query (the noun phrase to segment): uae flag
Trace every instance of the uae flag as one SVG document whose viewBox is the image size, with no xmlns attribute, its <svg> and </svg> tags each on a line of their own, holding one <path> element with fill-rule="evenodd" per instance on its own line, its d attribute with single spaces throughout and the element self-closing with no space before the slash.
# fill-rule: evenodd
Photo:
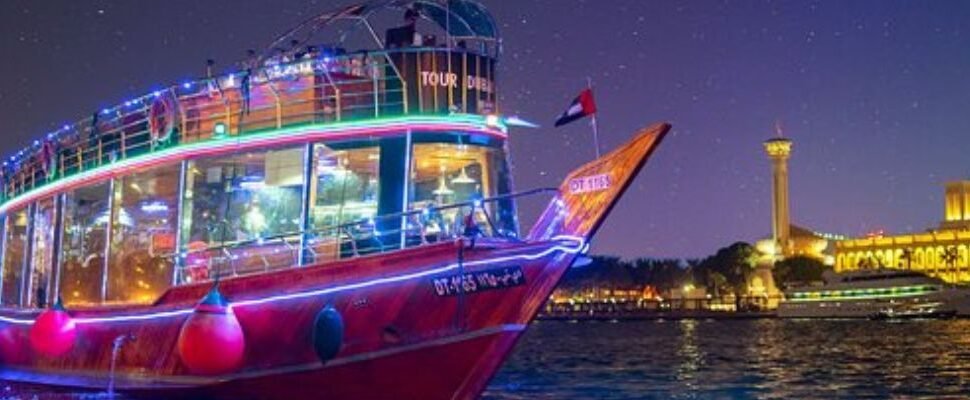
<svg viewBox="0 0 970 400">
<path fill-rule="evenodd" d="M 596 107 L 592 91 L 591 89 L 587 88 L 580 93 L 573 101 L 566 111 L 556 120 L 555 125 L 557 127 L 567 124 L 576 120 L 596 113 Z"/>
</svg>

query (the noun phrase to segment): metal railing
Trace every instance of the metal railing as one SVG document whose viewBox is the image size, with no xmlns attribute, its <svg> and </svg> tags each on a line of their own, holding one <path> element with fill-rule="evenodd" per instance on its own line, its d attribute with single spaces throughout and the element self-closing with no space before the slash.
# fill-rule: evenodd
<svg viewBox="0 0 970 400">
<path fill-rule="evenodd" d="M 336 57 L 318 56 L 272 63 L 227 75 L 192 81 L 153 92 L 96 113 L 79 121 L 65 125 L 3 163 L 3 201 L 58 179 L 80 173 L 112 162 L 169 148 L 175 145 L 298 125 L 366 119 L 409 114 L 408 83 L 389 54 L 396 53 L 434 54 L 445 50 L 436 48 L 414 48 L 401 50 L 359 52 Z M 428 111 L 414 107 L 417 112 Z"/>
<path fill-rule="evenodd" d="M 508 206 L 500 203 L 511 202 L 518 198 L 546 193 L 559 193 L 556 188 L 541 188 L 528 191 L 398 213 L 305 231 L 290 232 L 276 235 L 188 250 L 167 256 L 175 265 L 176 283 L 181 284 L 207 281 L 220 277 L 237 276 L 334 261 L 454 240 L 460 237 L 485 237 L 518 240 L 514 226 L 508 226 L 495 215 L 497 210 Z M 450 214 L 451 224 L 446 216 Z"/>
</svg>

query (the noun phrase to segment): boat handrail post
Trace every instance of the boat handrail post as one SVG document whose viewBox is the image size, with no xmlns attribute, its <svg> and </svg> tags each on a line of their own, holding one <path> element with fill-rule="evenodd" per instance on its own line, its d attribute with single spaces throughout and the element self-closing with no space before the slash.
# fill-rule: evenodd
<svg viewBox="0 0 970 400">
<path fill-rule="evenodd" d="M 169 87 L 167 90 L 172 96 L 177 104 L 176 108 L 179 114 L 179 126 L 180 126 L 178 138 L 180 140 L 186 138 L 187 132 L 187 114 L 185 109 L 182 105 L 181 100 L 173 87 Z"/>
<path fill-rule="evenodd" d="M 236 275 L 235 271 L 236 271 L 233 254 L 232 253 L 229 249 L 228 247 L 223 247 L 222 252 L 224 255 L 230 268 L 230 270 L 234 276 Z"/>
<path fill-rule="evenodd" d="M 353 256 L 358 258 L 359 254 L 358 248 L 355 237 L 354 238 L 353 234 L 347 231 L 347 227 L 345 226 L 340 228 L 341 232 L 342 232 L 347 236 L 350 241 Z"/>
<path fill-rule="evenodd" d="M 329 67 L 326 67 L 321 69 L 327 81 L 324 85 L 325 88 L 328 85 L 332 87 L 334 91 L 334 97 L 336 110 L 335 111 L 335 121 L 340 122 L 342 118 L 341 90 L 336 82 L 331 75 Z M 327 90 L 323 90 L 321 91 L 323 98 L 320 100 L 326 100 L 327 96 Z"/>
<path fill-rule="evenodd" d="M 213 86 L 218 90 L 220 99 L 221 99 L 225 107 L 225 112 L 224 123 L 226 127 L 226 134 L 232 134 L 232 111 L 231 102 L 227 95 L 225 91 L 215 78 L 211 78 L 211 86 Z M 182 107 L 179 107 L 180 111 L 184 116 L 184 111 Z M 201 126 L 201 121 L 199 121 L 199 125 Z M 213 133 L 213 138 L 215 135 Z"/>
<path fill-rule="evenodd" d="M 278 89 L 275 84 L 272 80 L 268 79 L 266 83 L 270 90 L 274 98 L 275 103 L 276 119 L 276 128 L 278 129 L 282 128 L 282 106 L 280 97 Z"/>
<path fill-rule="evenodd" d="M 416 225 L 421 245 L 428 244 L 427 238 L 426 225 L 422 222 L 419 214 L 413 215 L 415 225 Z"/>
<path fill-rule="evenodd" d="M 372 89 L 372 94 L 374 106 L 374 117 L 379 119 L 380 115 L 380 106 L 379 85 L 377 73 L 378 69 L 376 63 L 367 62 L 371 65 Z M 370 59 L 368 55 L 365 61 Z"/>
<path fill-rule="evenodd" d="M 317 263 L 317 250 L 311 246 L 311 242 L 315 239 L 306 239 L 304 242 L 300 243 L 300 260 L 304 263 L 301 265 L 306 265 L 306 262 L 304 254 L 309 254 L 312 259 L 311 263 Z M 306 237 L 305 233 L 304 235 L 300 235 L 301 239 Z"/>
<path fill-rule="evenodd" d="M 490 230 L 494 236 L 499 236 L 503 234 L 497 230 L 495 225 L 483 201 L 481 202 L 475 201 L 472 205 L 472 213 L 474 213 L 476 207 L 480 209 L 488 225 Z"/>
</svg>

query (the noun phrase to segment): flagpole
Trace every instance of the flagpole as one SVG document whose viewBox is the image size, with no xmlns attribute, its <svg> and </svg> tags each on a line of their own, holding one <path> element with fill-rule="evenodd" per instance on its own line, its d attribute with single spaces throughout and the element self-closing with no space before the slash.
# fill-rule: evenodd
<svg viewBox="0 0 970 400">
<path fill-rule="evenodd" d="M 594 143 L 596 158 L 600 158 L 600 148 L 598 136 L 598 126 L 596 113 L 591 114 L 591 127 L 592 127 Z M 590 77 L 587 77 L 587 88 L 592 91 L 592 81 Z"/>
</svg>

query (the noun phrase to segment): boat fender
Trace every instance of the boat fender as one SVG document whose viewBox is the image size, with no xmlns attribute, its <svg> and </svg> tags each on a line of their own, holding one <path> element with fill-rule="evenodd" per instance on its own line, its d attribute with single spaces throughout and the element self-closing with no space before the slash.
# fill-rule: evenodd
<svg viewBox="0 0 970 400">
<path fill-rule="evenodd" d="M 341 348 L 344 334 L 344 323 L 341 314 L 331 305 L 325 305 L 318 313 L 314 321 L 312 336 L 313 346 L 316 353 L 321 362 L 325 363 L 335 357 Z"/>
<path fill-rule="evenodd" d="M 235 371 L 241 366 L 245 352 L 245 339 L 243 330 L 228 301 L 220 293 L 216 285 L 209 292 L 196 307 L 194 311 L 182 324 L 177 341 L 177 350 L 184 366 L 193 373 L 203 375 L 217 375 Z"/>
<path fill-rule="evenodd" d="M 31 346 L 37 353 L 50 357 L 60 357 L 72 349 L 77 335 L 76 323 L 63 306 L 59 297 L 53 306 L 39 314 L 29 332 L 29 338 Z"/>
</svg>

